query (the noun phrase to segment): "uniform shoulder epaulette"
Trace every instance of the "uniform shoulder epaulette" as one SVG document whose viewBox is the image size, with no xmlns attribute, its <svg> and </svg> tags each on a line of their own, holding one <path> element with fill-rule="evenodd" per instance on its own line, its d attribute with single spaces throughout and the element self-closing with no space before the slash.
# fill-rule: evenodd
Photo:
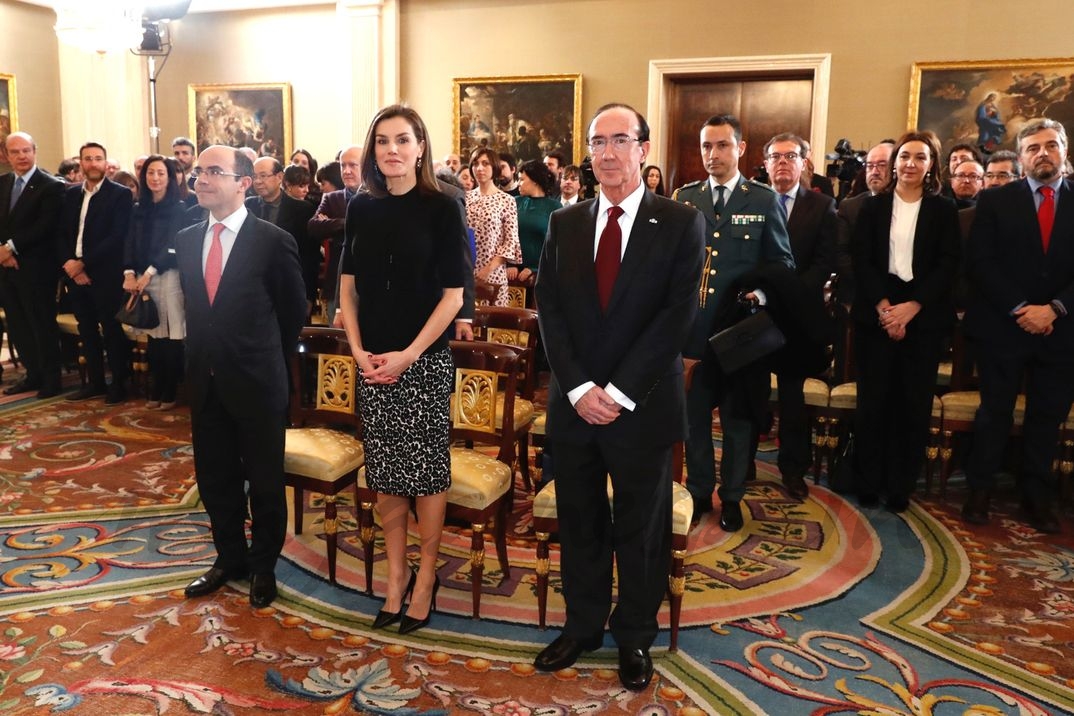
<svg viewBox="0 0 1074 716">
<path fill-rule="evenodd" d="M 754 179 L 749 179 L 748 183 L 754 186 L 764 188 L 770 192 L 775 193 L 774 189 L 768 184 L 758 181 Z"/>
<path fill-rule="evenodd" d="M 698 180 L 686 184 L 674 190 L 672 195 L 672 199 L 677 199 L 680 192 L 684 190 L 693 188 L 703 184 L 705 180 Z"/>
</svg>

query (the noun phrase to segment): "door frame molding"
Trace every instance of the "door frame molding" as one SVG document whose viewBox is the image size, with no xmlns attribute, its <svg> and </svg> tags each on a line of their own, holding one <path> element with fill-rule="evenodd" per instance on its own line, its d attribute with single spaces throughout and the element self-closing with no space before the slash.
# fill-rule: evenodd
<svg viewBox="0 0 1074 716">
<path fill-rule="evenodd" d="M 815 164 L 822 173 L 825 163 L 822 158 L 827 149 L 827 129 L 831 63 L 831 53 L 755 56 L 665 59 L 649 61 L 649 70 L 647 116 L 650 122 L 650 163 L 662 164 L 668 152 L 668 134 L 663 129 L 668 123 L 668 94 L 671 80 L 699 76 L 716 78 L 722 74 L 762 71 L 813 70 L 813 87 L 810 142 Z"/>
</svg>

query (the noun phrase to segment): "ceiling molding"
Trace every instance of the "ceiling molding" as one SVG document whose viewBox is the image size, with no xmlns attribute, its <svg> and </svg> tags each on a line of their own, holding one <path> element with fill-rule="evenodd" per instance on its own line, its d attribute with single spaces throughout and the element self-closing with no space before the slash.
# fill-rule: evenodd
<svg viewBox="0 0 1074 716">
<path fill-rule="evenodd" d="M 202 13 L 225 12 L 270 9 L 290 7 L 335 6 L 336 2 L 323 0 L 192 0 L 189 13 Z M 61 0 L 18 0 L 24 3 L 54 10 Z"/>
</svg>

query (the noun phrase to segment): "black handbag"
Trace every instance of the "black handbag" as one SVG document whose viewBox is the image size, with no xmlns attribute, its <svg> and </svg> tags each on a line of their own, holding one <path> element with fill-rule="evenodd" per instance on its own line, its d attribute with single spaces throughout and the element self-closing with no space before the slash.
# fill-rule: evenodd
<svg viewBox="0 0 1074 716">
<path fill-rule="evenodd" d="M 115 318 L 120 322 L 135 328 L 146 329 L 156 328 L 160 322 L 156 305 L 147 292 L 131 293 L 129 298 L 116 314 Z"/>
<path fill-rule="evenodd" d="M 725 374 L 730 374 L 775 352 L 785 345 L 786 339 L 767 311 L 759 310 L 743 320 L 709 338 L 709 343 Z"/>
</svg>

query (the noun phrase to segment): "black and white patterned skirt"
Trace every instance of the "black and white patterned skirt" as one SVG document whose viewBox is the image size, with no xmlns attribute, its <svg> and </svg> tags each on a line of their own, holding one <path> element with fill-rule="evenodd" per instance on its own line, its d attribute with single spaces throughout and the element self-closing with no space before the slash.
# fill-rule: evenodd
<svg viewBox="0 0 1074 716">
<path fill-rule="evenodd" d="M 364 437 L 366 476 L 369 487 L 379 493 L 402 496 L 420 496 L 436 494 L 447 490 L 450 485 L 450 425 L 449 402 L 454 383 L 454 366 L 450 351 L 444 350 L 423 355 L 401 374 L 397 383 L 385 385 L 360 384 L 359 405 L 365 428 Z"/>
</svg>

